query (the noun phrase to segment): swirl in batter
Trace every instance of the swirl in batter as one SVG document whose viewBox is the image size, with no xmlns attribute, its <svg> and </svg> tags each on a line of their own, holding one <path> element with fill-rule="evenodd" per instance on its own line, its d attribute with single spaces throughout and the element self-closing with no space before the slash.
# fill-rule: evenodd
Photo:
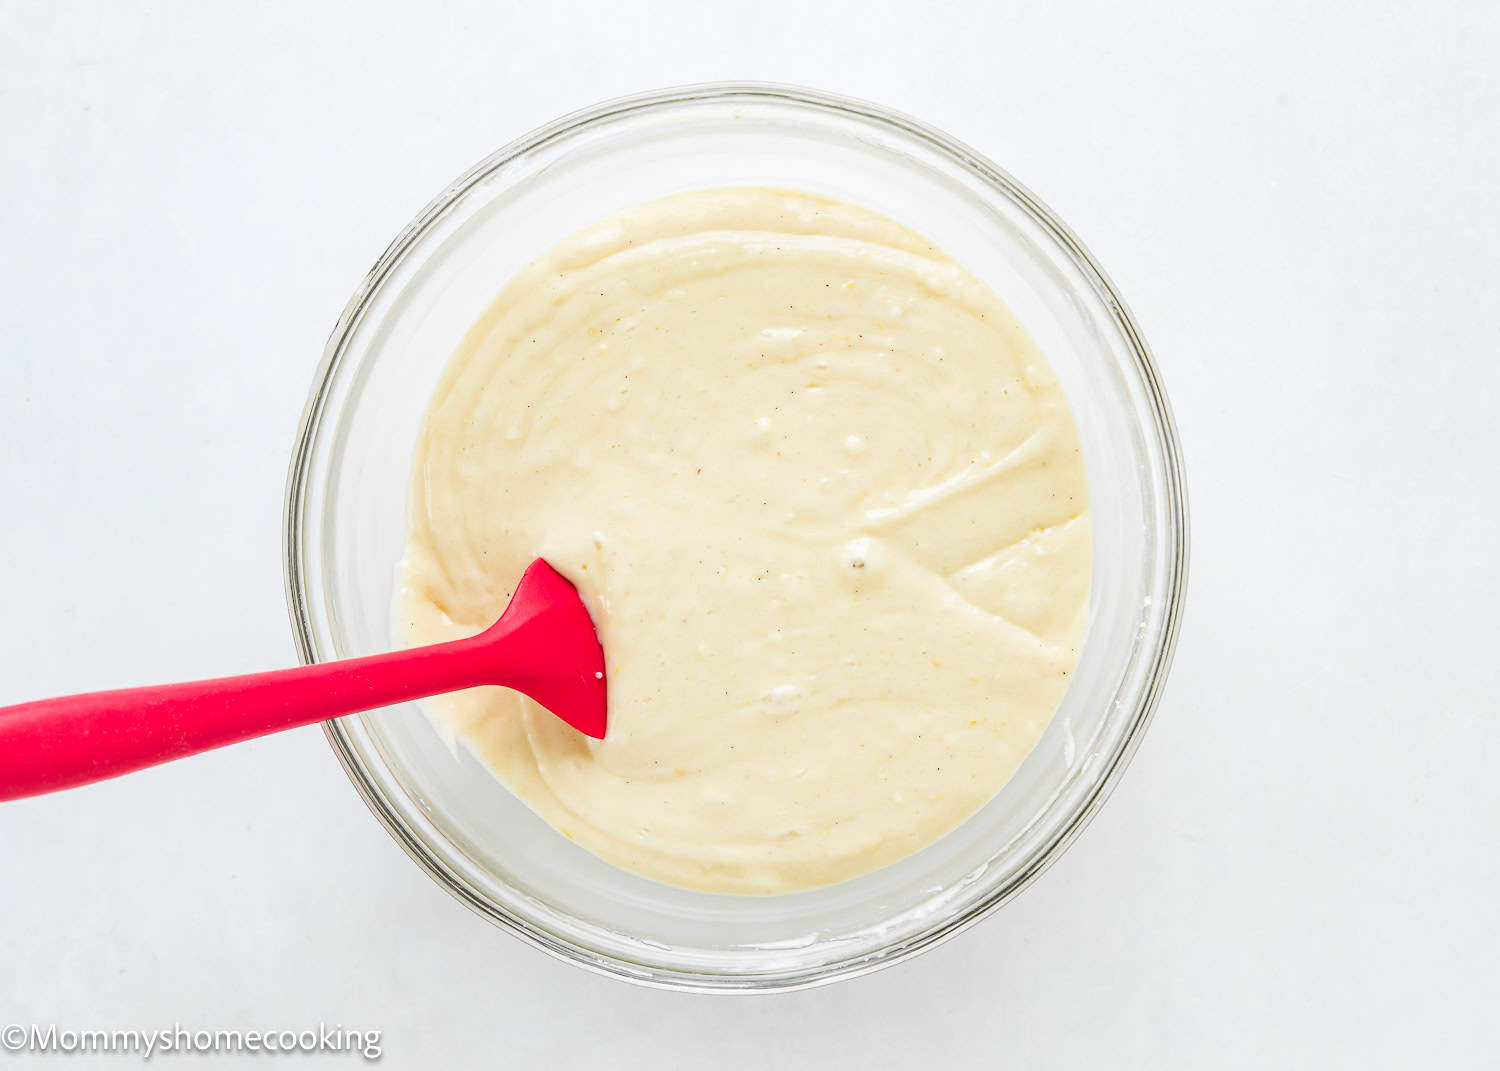
<svg viewBox="0 0 1500 1071">
<path fill-rule="evenodd" d="M 498 616 L 525 564 L 541 555 L 577 585 L 599 629 L 610 674 L 608 738 L 592 742 L 517 694 L 491 687 L 439 698 L 430 707 L 442 726 L 467 740 L 523 802 L 588 850 L 626 869 L 673 885 L 725 893 L 771 894 L 821 887 L 889 864 L 931 843 L 992 798 L 1033 746 L 1067 689 L 1085 628 L 1091 557 L 1084 464 L 1072 416 L 1049 368 L 1015 319 L 985 286 L 920 237 L 875 213 L 808 195 L 759 189 L 721 189 L 677 196 L 629 210 L 570 239 L 517 275 L 466 337 L 437 387 L 417 446 L 395 620 L 400 643 L 427 643 L 475 633 Z"/>
</svg>

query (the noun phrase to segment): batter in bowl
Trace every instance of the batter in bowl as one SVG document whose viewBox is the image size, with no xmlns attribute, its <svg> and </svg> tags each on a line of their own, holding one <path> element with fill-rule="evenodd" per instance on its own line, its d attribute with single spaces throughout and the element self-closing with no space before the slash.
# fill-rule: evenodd
<svg viewBox="0 0 1500 1071">
<path fill-rule="evenodd" d="M 417 446 L 396 609 L 397 641 L 411 646 L 473 634 L 497 618 L 528 561 L 543 556 L 578 587 L 598 627 L 610 674 L 608 738 L 593 742 L 515 693 L 487 687 L 431 701 L 438 723 L 470 744 L 529 807 L 583 847 L 627 870 L 677 886 L 722 893 L 777 894 L 832 884 L 893 862 L 936 840 L 993 797 L 1033 746 L 1065 693 L 1084 635 L 1091 562 L 1086 475 L 1073 417 L 1047 365 L 1006 307 L 976 279 L 919 236 L 870 211 L 804 194 L 739 187 L 686 194 L 634 208 L 570 239 L 517 275 L 466 337 L 437 387 Z"/>
</svg>

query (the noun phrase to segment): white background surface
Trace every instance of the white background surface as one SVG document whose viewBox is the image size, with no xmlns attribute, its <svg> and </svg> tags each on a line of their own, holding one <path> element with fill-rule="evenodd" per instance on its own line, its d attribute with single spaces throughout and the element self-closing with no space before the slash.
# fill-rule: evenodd
<svg viewBox="0 0 1500 1071">
<path fill-rule="evenodd" d="M 367 267 L 422 204 L 477 159 L 531 127 L 595 100 L 663 85 L 726 78 L 778 79 L 869 98 L 934 122 L 999 161 L 1072 224 L 1116 279 L 1152 341 L 1184 436 L 1195 534 L 1186 626 L 1164 705 L 1123 785 L 1074 848 L 1019 900 L 959 939 L 897 968 L 814 992 L 736 1000 L 639 990 L 550 960 L 473 917 L 413 866 L 367 813 L 314 728 L 84 790 L 0 806 L 0 1020 L 78 1028 L 300 1028 L 321 1021 L 384 1031 L 387 1067 L 920 1066 L 924 1067 L 1495 1066 L 1500 992 L 1498 486 L 1499 482 L 1500 10 L 1494 3 L 1154 5 L 661 0 L 652 6 L 565 3 L 256 5 L 0 4 L 0 700 L 271 667 L 295 661 L 281 595 L 280 516 L 285 467 L 302 403 L 328 331 Z"/>
</svg>

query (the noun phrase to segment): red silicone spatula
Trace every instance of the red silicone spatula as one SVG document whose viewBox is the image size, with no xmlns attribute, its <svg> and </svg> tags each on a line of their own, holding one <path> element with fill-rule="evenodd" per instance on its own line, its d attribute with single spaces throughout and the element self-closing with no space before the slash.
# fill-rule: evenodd
<svg viewBox="0 0 1500 1071">
<path fill-rule="evenodd" d="M 603 739 L 606 727 L 606 685 L 603 653 L 590 617 L 572 584 L 539 558 L 525 570 L 508 607 L 494 625 L 471 638 L 373 656 L 205 681 L 89 693 L 0 708 L 0 801 L 82 785 L 254 737 L 376 707 L 480 685 L 500 685 L 523 692 L 583 734 Z"/>
</svg>

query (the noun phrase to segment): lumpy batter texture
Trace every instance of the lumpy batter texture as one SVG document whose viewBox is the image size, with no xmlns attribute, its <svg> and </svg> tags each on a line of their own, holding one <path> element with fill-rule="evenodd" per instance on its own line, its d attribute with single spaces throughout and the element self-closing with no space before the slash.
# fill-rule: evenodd
<svg viewBox="0 0 1500 1071">
<path fill-rule="evenodd" d="M 526 563 L 540 555 L 577 585 L 599 629 L 608 667 L 608 738 L 590 741 L 518 694 L 490 687 L 435 699 L 434 715 L 471 745 L 524 802 L 577 843 L 621 867 L 673 885 L 726 893 L 774 894 L 834 883 L 896 861 L 940 837 L 995 795 L 1035 743 L 1067 688 L 1084 632 L 1090 565 L 1086 477 L 1074 422 L 1050 370 L 1014 317 L 981 283 L 916 234 L 859 207 L 781 191 L 724 188 L 648 203 L 576 235 L 518 275 L 465 338 L 434 394 L 416 452 L 395 625 L 401 643 L 426 643 L 475 633 L 498 617 Z"/>
</svg>

